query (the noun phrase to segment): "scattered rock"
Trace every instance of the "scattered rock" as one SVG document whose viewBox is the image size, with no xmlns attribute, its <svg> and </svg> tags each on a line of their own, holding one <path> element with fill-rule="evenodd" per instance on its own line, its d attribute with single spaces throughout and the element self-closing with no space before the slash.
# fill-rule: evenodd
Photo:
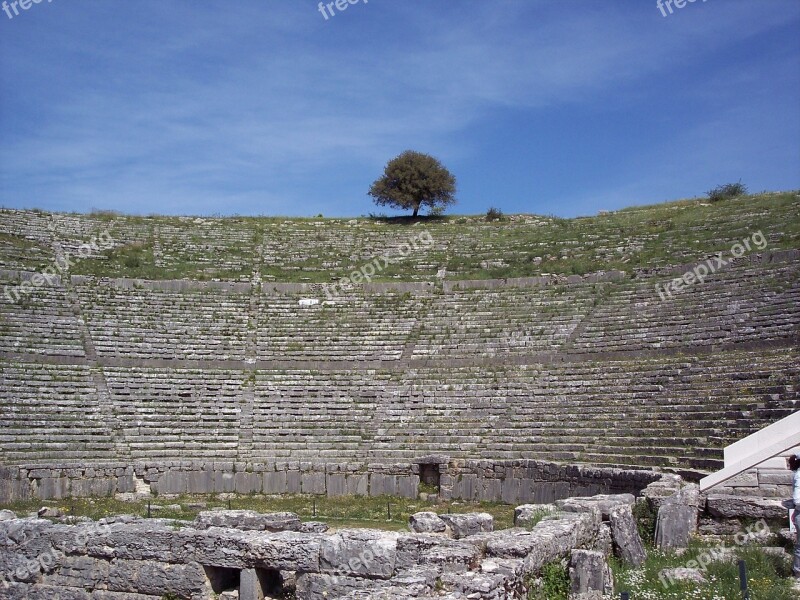
<svg viewBox="0 0 800 600">
<path fill-rule="evenodd" d="M 447 525 L 452 535 L 455 539 L 459 539 L 483 532 L 489 532 L 493 531 L 493 517 L 487 513 L 465 513 L 463 514 L 454 514 L 440 515 L 440 517 Z"/>
<path fill-rule="evenodd" d="M 572 551 L 569 570 L 571 585 L 571 594 L 576 595 L 598 592 L 602 594 L 611 594 L 613 590 L 613 577 L 609 566 L 603 554 L 597 551 L 576 549 Z"/>
<path fill-rule="evenodd" d="M 706 579 L 698 569 L 679 567 L 680 568 L 664 569 L 659 572 L 659 579 L 663 582 L 675 583 L 676 582 L 693 582 L 699 584 L 703 584 L 708 583 Z"/>
<path fill-rule="evenodd" d="M 15 514 L 11 511 L 7 510 L 0 510 L 0 521 L 4 521 L 16 519 L 17 518 Z"/>
<path fill-rule="evenodd" d="M 582 512 L 589 510 L 593 507 L 598 507 L 604 520 L 608 520 L 610 511 L 613 508 L 622 505 L 634 506 L 635 500 L 634 496 L 629 494 L 618 494 L 614 495 L 599 495 L 583 498 L 571 498 L 564 500 L 558 500 L 555 504 L 558 508 L 566 512 Z"/>
<path fill-rule="evenodd" d="M 248 510 L 213 510 L 199 513 L 194 522 L 194 526 L 199 529 L 206 529 L 210 527 L 219 527 L 248 530 L 276 532 L 283 531 L 298 531 L 301 526 L 300 518 L 295 513 L 285 512 L 268 513 L 264 514 Z"/>
<path fill-rule="evenodd" d="M 524 528 L 532 526 L 541 519 L 543 515 L 547 515 L 557 512 L 557 507 L 553 504 L 524 504 L 516 507 L 514 513 L 514 526 Z"/>
<path fill-rule="evenodd" d="M 787 518 L 787 510 L 779 499 L 721 495 L 708 496 L 707 508 L 710 515 L 715 517 L 732 518 L 774 519 L 779 520 Z"/>
<path fill-rule="evenodd" d="M 301 533 L 324 533 L 328 531 L 329 527 L 326 523 L 315 521 L 308 521 L 300 524 L 298 531 Z"/>
<path fill-rule="evenodd" d="M 59 518 L 63 516 L 62 511 L 57 508 L 47 507 L 43 507 L 38 510 L 37 516 L 41 518 Z"/>
<path fill-rule="evenodd" d="M 443 519 L 435 512 L 417 512 L 409 516 L 409 527 L 412 532 L 419 533 L 443 533 L 447 530 L 447 525 Z"/>
<path fill-rule="evenodd" d="M 624 504 L 610 509 L 609 518 L 614 545 L 618 555 L 624 562 L 636 567 L 641 566 L 646 558 L 645 551 L 635 523 L 630 505 Z"/>
</svg>

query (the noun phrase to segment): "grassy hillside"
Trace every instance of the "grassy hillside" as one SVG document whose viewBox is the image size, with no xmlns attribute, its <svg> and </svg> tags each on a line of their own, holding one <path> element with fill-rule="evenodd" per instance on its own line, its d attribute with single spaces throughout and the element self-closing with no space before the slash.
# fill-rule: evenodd
<svg viewBox="0 0 800 600">
<path fill-rule="evenodd" d="M 39 270 L 53 262 L 53 240 L 75 253 L 81 243 L 105 231 L 114 238 L 115 248 L 76 263 L 72 273 L 113 277 L 217 279 L 248 280 L 257 272 L 264 280 L 325 282 L 340 278 L 383 255 L 390 261 L 373 279 L 377 281 L 432 280 L 443 267 L 450 279 L 534 276 L 547 273 L 576 274 L 613 269 L 632 270 L 698 261 L 716 252 L 728 252 L 733 244 L 760 230 L 768 240 L 768 249 L 800 248 L 800 194 L 794 191 L 746 196 L 713 204 L 698 199 L 621 210 L 596 216 L 571 219 L 516 214 L 490 223 L 482 216 L 456 216 L 417 219 L 311 219 L 260 217 L 201 218 L 197 217 L 137 217 L 105 213 L 82 215 L 49 214 L 36 211 L 0 211 L 0 268 Z"/>
</svg>

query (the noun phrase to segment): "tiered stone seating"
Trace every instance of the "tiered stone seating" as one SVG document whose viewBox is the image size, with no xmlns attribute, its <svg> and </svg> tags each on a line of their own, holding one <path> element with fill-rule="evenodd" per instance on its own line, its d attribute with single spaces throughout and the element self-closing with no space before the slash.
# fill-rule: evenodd
<svg viewBox="0 0 800 600">
<path fill-rule="evenodd" d="M 192 370 L 180 369 L 106 368 L 104 371 L 111 399 L 121 426 L 124 440 L 133 459 L 168 459 L 237 458 L 244 376 L 241 371 Z"/>
<path fill-rule="evenodd" d="M 88 367 L 14 363 L 0 363 L 0 463 L 8 464 L 47 461 L 62 462 L 70 459 L 101 461 L 115 458 L 110 425 L 104 416 Z"/>
<path fill-rule="evenodd" d="M 366 295 L 362 293 L 336 294 L 335 300 L 325 300 L 326 296 L 322 293 L 320 303 L 312 306 L 301 306 L 302 295 L 278 295 L 262 296 L 260 300 L 257 350 L 259 359 L 298 360 L 396 360 L 400 358 L 411 331 L 418 317 L 426 312 L 427 298 L 423 295 L 393 293 Z"/>
<path fill-rule="evenodd" d="M 20 294 L 18 300 L 13 291 L 19 281 L 0 278 L 0 291 L 9 290 L 0 294 L 0 352 L 35 354 L 50 356 L 85 356 L 79 322 L 68 300 L 66 289 L 60 285 L 33 287 L 31 294 Z"/>
<path fill-rule="evenodd" d="M 708 346 L 726 343 L 766 341 L 797 336 L 800 330 L 800 263 L 791 263 L 783 265 L 735 267 L 709 276 L 704 283 L 690 286 L 670 297 L 663 292 L 663 286 L 669 279 L 660 278 L 609 288 L 609 297 L 599 305 L 573 344 L 573 351 L 581 353 Z M 666 300 L 662 300 L 655 286 L 662 290 Z"/>
<path fill-rule="evenodd" d="M 255 384 L 255 397 L 253 409 L 253 458 L 258 459 L 286 458 L 301 459 L 332 459 L 362 458 L 368 456 L 375 430 L 375 412 L 391 390 L 391 373 L 371 371 L 362 373 L 353 371 L 329 373 L 321 373 L 305 370 L 293 370 L 280 372 L 259 372 Z"/>
<path fill-rule="evenodd" d="M 800 408 L 800 357 L 796 351 L 768 353 L 729 353 L 721 357 L 621 362 L 556 364 L 495 368 L 422 369 L 408 372 L 378 410 L 381 430 L 372 447 L 374 454 L 405 458 L 439 452 L 453 455 L 513 458 L 534 456 L 550 460 L 625 465 L 679 466 L 701 468 L 717 467 L 721 457 L 720 447 Z"/>
<path fill-rule="evenodd" d="M 76 286 L 83 314 L 89 328 L 97 354 L 101 357 L 121 357 L 143 359 L 198 359 L 211 360 L 244 359 L 246 355 L 249 301 L 249 296 L 232 292 L 215 290 L 191 290 L 121 289 L 110 284 L 89 282 Z"/>
<path fill-rule="evenodd" d="M 504 288 L 489 290 L 467 290 L 435 295 L 430 307 L 421 317 L 414 334 L 416 344 L 413 351 L 414 359 L 434 356 L 451 357 L 484 357 L 528 354 L 532 352 L 554 350 L 563 345 L 594 304 L 597 291 L 594 285 L 568 287 Z"/>
<path fill-rule="evenodd" d="M 190 263 L 203 273 L 213 276 L 220 274 L 239 274 L 247 281 L 252 271 L 256 254 L 255 249 L 258 234 L 255 228 L 253 219 L 231 218 L 226 220 L 185 217 L 175 217 L 158 225 L 158 252 L 155 258 L 156 267 L 172 268 L 183 263 Z"/>
</svg>

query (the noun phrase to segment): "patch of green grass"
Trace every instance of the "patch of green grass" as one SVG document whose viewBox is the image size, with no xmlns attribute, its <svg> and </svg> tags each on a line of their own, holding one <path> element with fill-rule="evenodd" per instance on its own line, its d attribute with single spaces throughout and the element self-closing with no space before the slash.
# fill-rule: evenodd
<svg viewBox="0 0 800 600">
<path fill-rule="evenodd" d="M 544 565 L 538 577 L 533 577 L 528 580 L 528 600 L 567 600 L 570 588 L 570 579 L 566 560 L 561 561 L 554 561 Z"/>
<path fill-rule="evenodd" d="M 800 247 L 800 202 L 797 191 L 739 196 L 715 205 L 704 199 L 693 199 L 648 206 L 639 206 L 593 216 L 570 219 L 530 215 L 504 215 L 503 220 L 486 221 L 486 215 L 441 217 L 368 219 L 316 219 L 261 217 L 242 218 L 136 217 L 115 214 L 79 215 L 98 231 L 106 227 L 116 239 L 141 240 L 112 250 L 102 259 L 80 260 L 73 271 L 78 274 L 112 277 L 218 279 L 243 280 L 259 269 L 263 278 L 280 282 L 326 283 L 348 275 L 387 251 L 427 230 L 435 242 L 429 247 L 420 247 L 404 257 L 395 254 L 387 267 L 374 275 L 373 281 L 435 281 L 437 270 L 446 266 L 450 279 L 477 279 L 534 276 L 545 273 L 567 275 L 615 269 L 630 271 L 637 268 L 691 263 L 719 251 L 728 252 L 732 245 L 760 230 L 769 240 L 768 250 Z M 19 253 L 13 246 L 31 244 L 24 237 L 7 235 L 0 240 L 11 252 Z M 264 249 L 264 261 L 259 261 L 258 245 Z"/>
<path fill-rule="evenodd" d="M 644 543 L 650 545 L 654 544 L 657 515 L 657 513 L 648 501 L 639 501 L 633 507 L 632 512 L 637 525 L 638 532 Z"/>
<path fill-rule="evenodd" d="M 353 496 L 337 497 L 302 495 L 270 496 L 258 495 L 247 495 L 223 499 L 216 495 L 202 496 L 183 495 L 176 497 L 158 497 L 150 500 L 151 505 L 180 505 L 182 510 L 152 510 L 151 517 L 181 520 L 193 520 L 201 510 L 209 510 L 215 507 L 254 510 L 260 512 L 295 512 L 305 521 L 312 520 L 323 521 L 335 528 L 359 527 L 399 531 L 406 531 L 410 514 L 421 511 L 432 511 L 442 514 L 449 513 L 486 512 L 494 516 L 496 529 L 510 528 L 513 524 L 513 507 L 502 503 L 473 503 L 462 501 L 444 501 L 429 503 L 410 498 Z M 86 516 L 94 520 L 120 514 L 130 514 L 147 517 L 148 501 L 124 502 L 109 498 L 82 498 L 47 501 L 28 500 L 0 506 L 22 516 L 35 512 L 42 506 L 57 507 L 67 515 Z M 190 504 L 204 503 L 206 508 L 189 508 Z"/>
<path fill-rule="evenodd" d="M 718 561 L 709 563 L 703 574 L 708 582 L 703 584 L 682 582 L 670 584 L 669 580 L 659 578 L 662 569 L 684 567 L 714 546 L 699 542 L 693 542 L 688 550 L 681 555 L 652 548 L 648 553 L 647 562 L 639 569 L 628 569 L 615 560 L 611 560 L 617 593 L 624 591 L 630 592 L 631 598 L 653 600 L 724 600 L 742 598 L 739 587 L 738 564 L 734 561 Z M 751 598 L 755 600 L 791 600 L 796 598 L 790 587 L 790 564 L 788 559 L 769 555 L 757 548 L 740 547 L 736 551 L 737 558 L 746 560 Z"/>
</svg>

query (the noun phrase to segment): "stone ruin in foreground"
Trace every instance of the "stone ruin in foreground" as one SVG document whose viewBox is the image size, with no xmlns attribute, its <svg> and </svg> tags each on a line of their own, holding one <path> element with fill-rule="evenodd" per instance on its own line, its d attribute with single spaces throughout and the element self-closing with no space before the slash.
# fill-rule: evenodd
<svg viewBox="0 0 800 600">
<path fill-rule="evenodd" d="M 581 276 L 542 275 L 502 280 L 411 277 L 406 281 L 358 285 L 328 301 L 320 284 L 271 281 L 266 267 L 282 253 L 288 266 L 328 252 L 331 272 L 380 246 L 380 238 L 365 234 L 358 252 L 346 252 L 352 238 L 326 235 L 322 228 L 281 223 L 285 244 L 220 223 L 214 237 L 197 238 L 214 220 L 169 222 L 0 210 L 0 287 L 30 283 L 41 266 L 69 252 L 106 226 L 118 245 L 149 244 L 157 265 L 170 272 L 193 252 L 216 256 L 225 269 L 253 265 L 252 273 L 233 281 L 137 279 L 66 272 L 39 285 L 20 302 L 0 294 L 0 441 L 0 503 L 125 494 L 288 493 L 417 497 L 420 485 L 435 486 L 443 499 L 504 501 L 512 505 L 551 504 L 572 497 L 669 491 L 677 538 L 691 525 L 713 531 L 733 527 L 719 519 L 784 518 L 777 499 L 788 496 L 790 479 L 779 463 L 764 464 L 704 496 L 680 488 L 721 467 L 723 447 L 797 411 L 800 386 L 800 250 L 770 249 L 749 254 L 666 302 L 656 292 L 693 265 L 684 250 L 673 252 L 674 261 L 649 269 L 613 270 Z M 319 532 L 297 528 L 273 533 L 226 526 L 173 528 L 157 521 L 69 525 L 11 519 L 2 521 L 0 572 L 16 597 L 52 597 L 53 585 L 78 599 L 153 600 L 172 588 L 179 598 L 201 598 L 236 580 L 243 598 L 248 585 L 269 593 L 285 575 L 297 584 L 298 598 L 373 597 L 384 587 L 400 598 L 449 593 L 454 597 L 513 598 L 538 561 L 569 555 L 596 566 L 595 555 L 571 551 L 608 549 L 610 532 L 595 509 L 583 507 L 543 521 L 531 530 L 481 531 L 455 540 L 435 533 Z M 652 242 L 642 240 L 578 240 L 566 251 L 605 252 L 615 243 L 625 254 Z M 350 566 L 355 550 L 371 547 L 389 549 L 371 568 Z M 50 551 L 58 559 L 21 579 L 14 574 L 20 564 Z M 433 234 L 442 252 L 468 254 L 443 226 Z M 734 233 L 716 232 L 717 246 L 727 248 L 754 215 L 744 211 Z M 408 259 L 420 274 L 436 268 L 422 255 Z M 521 220 L 514 227 L 544 227 Z M 775 244 L 782 236 L 774 231 L 766 237 Z"/>
</svg>

